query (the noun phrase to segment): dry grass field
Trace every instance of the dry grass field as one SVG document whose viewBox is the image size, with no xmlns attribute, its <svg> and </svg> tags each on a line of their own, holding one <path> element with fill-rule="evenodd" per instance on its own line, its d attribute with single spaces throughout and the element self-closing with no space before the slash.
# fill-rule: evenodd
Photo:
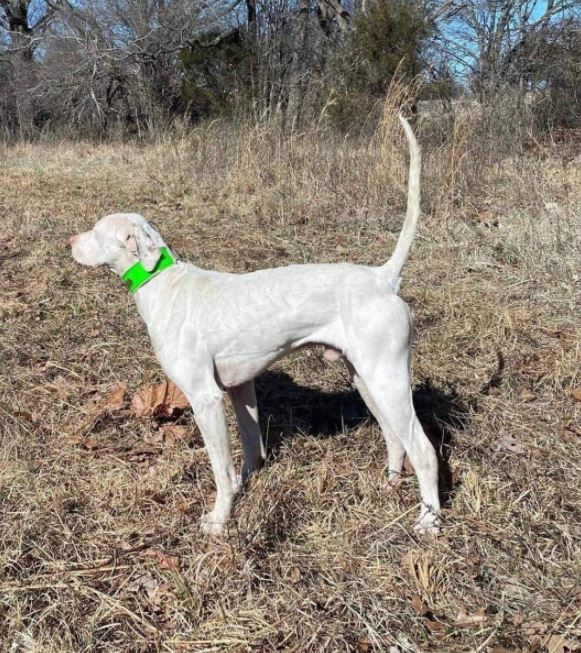
<svg viewBox="0 0 581 653">
<path fill-rule="evenodd" d="M 579 650 L 581 582 L 581 380 L 579 360 L 581 157 L 551 145 L 502 152 L 498 144 L 474 139 L 468 123 L 440 142 L 424 129 L 424 214 L 401 290 L 415 313 L 414 374 L 415 400 L 422 422 L 441 455 L 444 530 L 438 539 L 420 540 L 412 529 L 419 496 L 412 472 L 396 490 L 386 484 L 386 451 L 380 432 L 356 394 L 342 364 L 323 361 L 321 350 L 305 350 L 278 364 L 257 383 L 262 422 L 269 449 L 267 464 L 238 498 L 228 534 L 219 540 L 203 535 L 196 522 L 213 500 L 213 480 L 199 434 L 188 411 L 175 419 L 188 430 L 178 438 L 164 438 L 161 419 L 136 419 L 129 401 L 138 388 L 163 380 L 144 327 L 122 283 L 105 270 L 83 270 L 71 260 L 65 239 L 110 211 L 135 210 L 152 219 L 181 257 L 204 267 L 240 272 L 295 262 L 384 262 L 392 250 L 405 210 L 406 146 L 398 131 L 387 123 L 375 139 L 345 138 L 321 131 L 284 137 L 269 128 L 240 129 L 216 123 L 148 144 L 41 143 L 0 146 L 0 650 L 14 653 L 233 651 L 335 652 L 518 651 L 561 653 Z M 115 405 L 108 391 L 126 383 L 126 397 Z M 241 451 L 232 421 L 237 460 Z"/>
</svg>

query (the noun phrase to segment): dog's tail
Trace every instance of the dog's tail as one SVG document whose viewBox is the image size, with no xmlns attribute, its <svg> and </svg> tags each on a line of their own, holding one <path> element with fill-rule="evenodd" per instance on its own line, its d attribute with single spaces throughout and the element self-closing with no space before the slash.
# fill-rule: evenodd
<svg viewBox="0 0 581 653">
<path fill-rule="evenodd" d="M 408 196 L 406 216 L 394 251 L 392 255 L 382 268 L 388 275 L 397 292 L 402 269 L 408 257 L 413 241 L 420 213 L 420 185 L 421 163 L 421 151 L 411 127 L 405 118 L 399 113 L 399 118 L 405 133 L 409 147 L 410 159 L 408 181 Z"/>
</svg>

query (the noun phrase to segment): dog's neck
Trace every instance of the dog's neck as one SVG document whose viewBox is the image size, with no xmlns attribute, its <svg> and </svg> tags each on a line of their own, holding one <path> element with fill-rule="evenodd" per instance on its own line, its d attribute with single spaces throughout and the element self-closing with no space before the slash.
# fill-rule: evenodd
<svg viewBox="0 0 581 653">
<path fill-rule="evenodd" d="M 163 270 L 146 283 L 139 288 L 133 295 L 138 311 L 148 328 L 152 325 L 158 323 L 161 315 L 169 315 L 170 311 L 170 305 L 173 300 L 172 288 L 177 277 L 181 276 L 186 268 L 183 262 L 177 261 L 174 265 Z"/>
<path fill-rule="evenodd" d="M 168 247 L 164 246 L 159 249 L 160 256 L 153 269 L 147 270 L 139 260 L 129 267 L 121 276 L 131 294 L 134 294 L 144 286 L 165 270 L 175 265 L 177 261 L 177 259 Z"/>
</svg>

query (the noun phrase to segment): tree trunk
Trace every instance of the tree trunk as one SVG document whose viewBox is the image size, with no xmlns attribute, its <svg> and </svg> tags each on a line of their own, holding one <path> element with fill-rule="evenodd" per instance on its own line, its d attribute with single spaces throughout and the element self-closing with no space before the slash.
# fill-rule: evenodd
<svg viewBox="0 0 581 653">
<path fill-rule="evenodd" d="M 319 4 L 324 4 L 334 13 L 337 23 L 338 27 L 341 32 L 346 33 L 349 29 L 349 14 L 342 6 L 340 0 L 324 0 Z"/>
<path fill-rule="evenodd" d="M 247 30 L 246 39 L 248 51 L 248 71 L 249 81 L 248 85 L 250 90 L 250 105 L 252 110 L 255 110 L 257 102 L 256 101 L 260 94 L 258 81 L 260 78 L 258 67 L 258 28 L 257 19 L 256 0 L 246 0 L 247 20 Z"/>
<path fill-rule="evenodd" d="M 0 4 L 5 14 L 11 41 L 10 51 L 10 58 L 13 98 L 14 105 L 12 111 L 15 122 L 21 135 L 29 134 L 33 130 L 34 116 L 34 110 L 31 92 L 34 82 L 34 70 L 32 32 L 28 19 L 28 11 L 31 0 L 0 0 Z"/>
<path fill-rule="evenodd" d="M 293 129 L 297 127 L 300 121 L 300 116 L 304 99 L 304 82 L 303 77 L 307 43 L 308 37 L 309 15 L 309 0 L 300 0 L 298 14 L 295 19 L 296 23 L 296 27 L 294 31 L 290 72 L 288 103 L 285 123 Z"/>
</svg>

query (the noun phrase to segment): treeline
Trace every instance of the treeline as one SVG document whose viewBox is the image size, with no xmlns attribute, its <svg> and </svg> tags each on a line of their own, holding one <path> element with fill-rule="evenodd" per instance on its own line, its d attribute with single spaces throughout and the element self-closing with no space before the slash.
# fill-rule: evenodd
<svg viewBox="0 0 581 653">
<path fill-rule="evenodd" d="M 180 120 L 190 122 L 207 117 L 231 116 L 258 120 L 276 120 L 289 129 L 324 120 L 344 129 L 362 128 L 395 74 L 418 84 L 418 100 L 440 102 L 449 106 L 460 97 L 491 108 L 509 99 L 516 110 L 524 106 L 540 127 L 581 127 L 581 0 L 135 0 L 0 0 L 0 132 L 5 137 L 28 137 L 48 131 L 88 135 L 146 134 Z"/>
</svg>

